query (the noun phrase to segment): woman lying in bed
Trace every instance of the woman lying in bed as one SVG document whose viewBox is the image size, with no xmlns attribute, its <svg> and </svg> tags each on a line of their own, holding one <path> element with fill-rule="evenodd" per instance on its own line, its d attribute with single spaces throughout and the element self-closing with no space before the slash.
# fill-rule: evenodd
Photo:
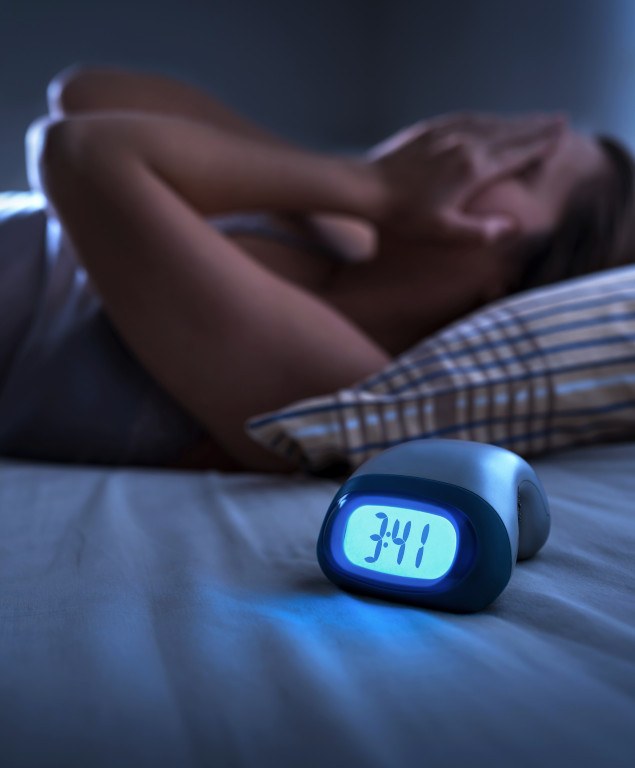
<svg viewBox="0 0 635 768">
<path fill-rule="evenodd" d="M 51 117 L 35 122 L 26 136 L 30 180 L 45 193 L 100 297 L 107 316 L 134 357 L 204 430 L 205 435 L 163 465 L 287 472 L 298 468 L 254 443 L 243 431 L 245 419 L 299 399 L 326 393 L 367 377 L 428 333 L 487 302 L 526 287 L 629 261 L 630 231 L 625 225 L 630 160 L 617 144 L 570 131 L 563 117 L 534 115 L 509 118 L 459 113 L 421 121 L 357 158 L 313 152 L 286 143 L 243 119 L 204 93 L 168 78 L 120 71 L 75 68 L 61 73 L 49 87 Z M 238 218 L 239 227 L 222 228 L 228 214 L 252 211 L 269 215 Z"/>
</svg>

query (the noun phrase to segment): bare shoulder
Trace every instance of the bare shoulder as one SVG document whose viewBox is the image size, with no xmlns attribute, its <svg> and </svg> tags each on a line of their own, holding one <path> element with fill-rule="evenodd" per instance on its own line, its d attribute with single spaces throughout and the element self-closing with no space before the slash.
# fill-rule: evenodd
<svg viewBox="0 0 635 768">
<path fill-rule="evenodd" d="M 321 252 L 320 244 L 311 230 L 300 218 L 287 214 L 273 212 L 267 215 L 268 225 L 274 233 L 282 233 L 280 238 L 269 237 L 257 232 L 244 232 L 228 233 L 226 236 L 237 244 L 254 259 L 278 275 L 318 296 L 324 296 L 340 266 L 336 260 L 329 257 L 325 249 Z M 285 234 L 290 235 L 288 239 L 283 238 Z"/>
</svg>

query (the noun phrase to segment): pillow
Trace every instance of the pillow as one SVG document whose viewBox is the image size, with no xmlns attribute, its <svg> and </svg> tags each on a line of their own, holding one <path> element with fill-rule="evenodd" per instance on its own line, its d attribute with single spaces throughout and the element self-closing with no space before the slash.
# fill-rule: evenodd
<svg viewBox="0 0 635 768">
<path fill-rule="evenodd" d="M 334 393 L 295 402 L 272 412 L 257 415 L 247 420 L 244 427 L 252 439 L 281 456 L 292 458 L 313 475 L 336 476 L 349 472 L 376 453 L 407 440 L 437 437 L 480 441 L 502 446 L 528 457 L 575 445 L 635 436 L 635 266 L 631 265 L 571 279 L 511 296 L 488 305 L 442 329 L 395 358 L 382 371 Z"/>
</svg>

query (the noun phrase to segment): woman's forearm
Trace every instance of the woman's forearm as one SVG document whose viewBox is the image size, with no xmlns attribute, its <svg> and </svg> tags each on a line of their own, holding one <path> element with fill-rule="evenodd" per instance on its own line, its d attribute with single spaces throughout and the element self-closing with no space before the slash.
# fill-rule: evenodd
<svg viewBox="0 0 635 768">
<path fill-rule="evenodd" d="M 271 146 L 203 124 L 174 118 L 109 114 L 101 116 L 83 116 L 54 122 L 45 127 L 47 167 L 52 169 L 57 162 L 77 168 L 81 173 L 97 175 L 112 155 L 128 155 L 143 163 L 204 216 L 239 210 L 284 210 L 296 212 L 322 211 L 360 217 L 380 224 L 389 208 L 389 196 L 381 178 L 373 167 L 357 160 L 281 146 Z"/>
<path fill-rule="evenodd" d="M 51 117 L 62 117 L 91 112 L 132 111 L 186 118 L 206 123 L 226 131 L 274 146 L 292 146 L 291 142 L 275 135 L 265 128 L 230 108 L 206 90 L 163 74 L 135 71 L 113 67 L 89 67 L 73 65 L 64 69 L 53 78 L 47 89 L 47 98 Z"/>
<path fill-rule="evenodd" d="M 131 111 L 191 119 L 261 143 L 267 146 L 288 147 L 300 146 L 273 134 L 267 129 L 229 107 L 207 90 L 163 74 L 135 71 L 114 67 L 102 67 L 73 65 L 64 69 L 53 78 L 46 91 L 50 115 L 57 118 L 98 112 L 119 111 Z M 353 260 L 368 258 L 376 246 L 374 228 L 364 219 L 307 211 L 293 216 L 296 222 L 307 227 L 307 232 Z"/>
</svg>

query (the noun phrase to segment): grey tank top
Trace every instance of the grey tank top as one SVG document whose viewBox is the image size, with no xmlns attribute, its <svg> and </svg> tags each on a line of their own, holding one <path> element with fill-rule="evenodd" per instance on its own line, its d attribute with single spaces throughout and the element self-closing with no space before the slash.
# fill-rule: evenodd
<svg viewBox="0 0 635 768">
<path fill-rule="evenodd" d="M 178 459 L 184 451 L 205 434 L 204 429 L 145 371 L 123 343 L 105 313 L 99 297 L 56 218 L 47 214 L 45 200 L 37 194 L 0 194 L 0 303 L 5 321 L 10 314 L 16 321 L 5 325 L 14 329 L 0 338 L 0 361 L 5 361 L 0 384 L 0 456 L 34 460 L 121 465 L 164 465 Z M 210 222 L 225 234 L 247 232 L 301 247 L 316 249 L 328 257 L 341 259 L 341 255 L 275 227 L 266 213 L 239 213 L 211 218 Z"/>
</svg>

